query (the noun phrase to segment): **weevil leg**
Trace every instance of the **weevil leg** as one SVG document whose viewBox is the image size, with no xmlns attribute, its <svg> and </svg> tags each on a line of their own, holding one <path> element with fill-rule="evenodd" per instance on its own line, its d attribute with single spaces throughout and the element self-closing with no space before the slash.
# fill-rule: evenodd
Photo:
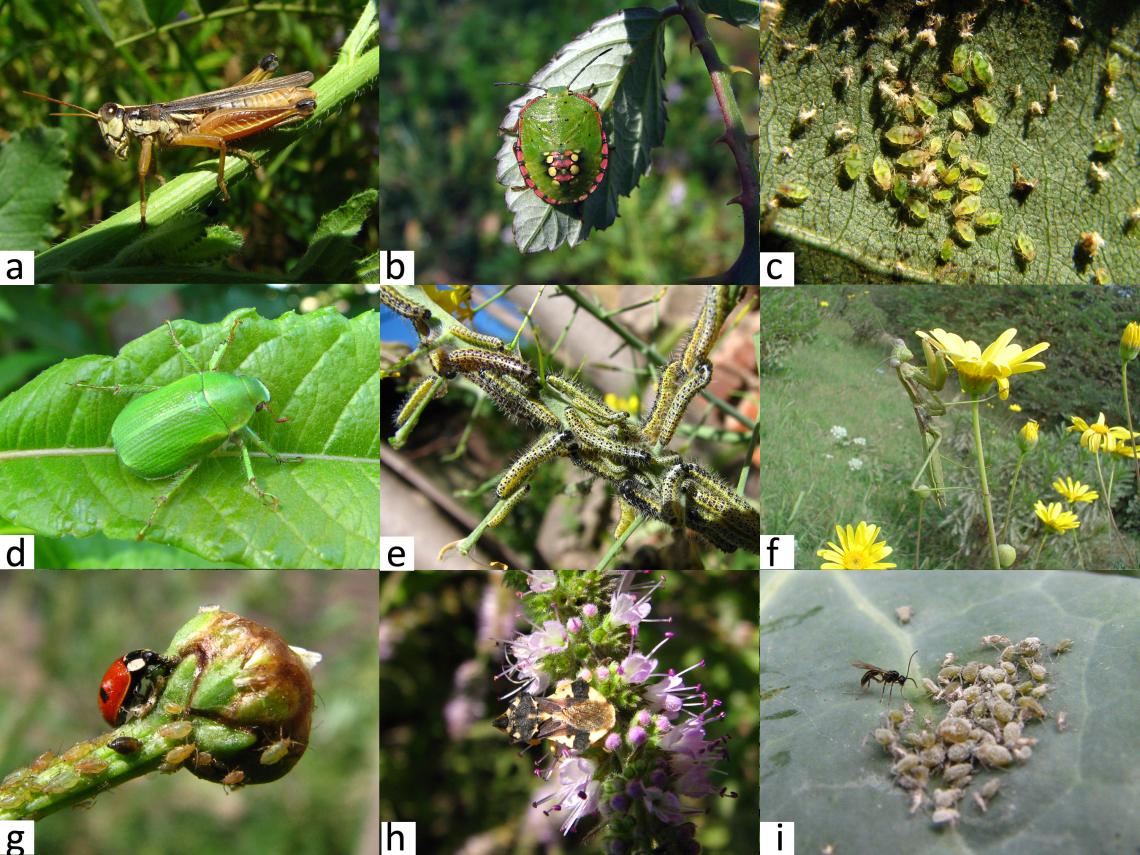
<svg viewBox="0 0 1140 855">
<path fill-rule="evenodd" d="M 193 358 L 186 347 L 182 344 L 175 331 L 171 321 L 165 320 L 170 336 L 175 347 L 195 373 L 202 373 L 201 367 Z"/>
<path fill-rule="evenodd" d="M 235 339 L 238 328 L 243 321 L 243 318 L 239 317 L 234 320 L 226 339 L 215 351 L 212 355 L 207 370 L 211 371 L 215 371 L 224 354 Z"/>
<path fill-rule="evenodd" d="M 136 540 L 142 541 L 151 527 L 160 509 L 167 503 L 169 499 L 194 472 L 199 467 L 201 460 L 194 463 L 175 475 L 166 492 L 156 497 L 155 506 L 143 527 L 136 536 Z"/>
<path fill-rule="evenodd" d="M 291 462 L 298 463 L 303 461 L 303 457 L 294 457 L 290 458 L 281 456 L 247 425 L 242 428 L 242 434 L 259 449 L 279 463 L 284 463 Z"/>
<path fill-rule="evenodd" d="M 258 484 L 252 467 L 252 463 L 248 448 L 239 435 L 235 434 L 232 438 L 241 451 L 242 461 L 249 485 L 257 494 L 259 498 L 275 511 L 279 509 L 280 503 L 278 498 L 260 488 Z"/>
</svg>

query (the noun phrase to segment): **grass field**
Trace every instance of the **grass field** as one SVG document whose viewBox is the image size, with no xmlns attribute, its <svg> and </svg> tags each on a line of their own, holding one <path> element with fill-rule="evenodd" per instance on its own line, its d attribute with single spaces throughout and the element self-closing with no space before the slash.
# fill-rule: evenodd
<svg viewBox="0 0 1140 855">
<path fill-rule="evenodd" d="M 888 362 L 891 334 L 872 346 L 855 342 L 849 324 L 828 312 L 809 341 L 795 346 L 783 361 L 783 370 L 762 376 L 762 466 L 761 501 L 765 532 L 797 535 L 796 567 L 818 567 L 822 561 L 815 552 L 835 537 L 834 525 L 856 524 L 861 520 L 880 525 L 893 554 L 886 560 L 906 569 L 987 568 L 989 555 L 970 432 L 970 407 L 951 405 L 939 422 L 944 434 L 941 452 L 948 491 L 945 511 L 928 500 L 922 513 L 921 548 L 915 562 L 920 499 L 909 488 L 924 456 L 911 404 Z M 1032 509 L 1037 498 L 1049 502 L 1061 499 L 1050 486 L 1058 476 L 1080 480 L 1101 492 L 1092 455 L 1082 449 L 1058 418 L 1043 424 L 1038 448 L 1024 460 L 1004 540 L 1016 546 L 1018 569 L 1076 568 L 1136 573 L 1137 537 L 1112 533 L 1102 502 L 1077 507 L 1083 525 L 1075 532 L 1048 536 L 1038 557 L 1042 527 Z M 1010 398 L 1003 402 L 994 397 L 982 404 L 982 429 L 997 529 L 1001 532 L 1018 452 L 1016 433 L 1026 419 L 1007 408 L 1017 400 L 1018 383 L 1033 380 L 1016 377 Z M 947 403 L 962 397 L 953 371 L 940 397 Z M 1129 477 L 1123 459 L 1116 464 L 1115 496 Z M 846 430 L 845 439 L 832 435 L 833 425 Z M 1108 482 L 1112 463 L 1106 458 L 1104 477 Z M 920 353 L 913 335 L 908 336 L 908 346 Z"/>
</svg>

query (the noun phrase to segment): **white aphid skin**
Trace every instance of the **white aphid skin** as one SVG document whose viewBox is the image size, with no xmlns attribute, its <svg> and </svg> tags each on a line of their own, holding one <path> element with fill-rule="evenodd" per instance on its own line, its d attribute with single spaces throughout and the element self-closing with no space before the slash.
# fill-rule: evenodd
<svg viewBox="0 0 1140 855">
<path fill-rule="evenodd" d="M 567 410 L 564 415 L 567 425 L 581 444 L 600 453 L 619 460 L 627 460 L 639 465 L 646 465 L 651 459 L 650 454 L 645 450 L 607 437 L 586 424 L 580 416 L 572 410 Z"/>
<path fill-rule="evenodd" d="M 701 362 L 695 368 L 693 372 L 686 377 L 678 389 L 661 420 L 661 426 L 656 440 L 663 446 L 668 444 L 680 423 L 688 407 L 696 395 L 711 382 L 712 374 L 712 365 L 707 362 Z"/>
<path fill-rule="evenodd" d="M 489 527 L 495 527 L 502 523 L 510 512 L 529 492 L 531 488 L 529 483 L 524 483 L 520 488 L 506 498 L 503 505 L 488 522 Z"/>
<path fill-rule="evenodd" d="M 506 343 L 496 337 L 471 330 L 464 326 L 457 325 L 449 328 L 449 332 L 455 337 L 467 343 L 481 347 L 494 349 L 500 351 L 506 350 Z"/>
<path fill-rule="evenodd" d="M 524 383 L 531 385 L 536 381 L 536 373 L 531 366 L 506 354 L 478 349 L 463 349 L 449 352 L 447 358 L 456 369 L 465 374 L 486 371 L 496 374 L 512 376 Z"/>
<path fill-rule="evenodd" d="M 571 405 L 587 413 L 592 420 L 607 424 L 612 424 L 624 421 L 628 418 L 629 413 L 612 410 L 578 383 L 560 374 L 547 374 L 546 381 L 553 389 L 569 399 Z"/>
<path fill-rule="evenodd" d="M 516 421 L 527 421 L 554 429 L 561 428 L 561 423 L 552 411 L 542 403 L 528 398 L 524 387 L 511 377 L 496 375 L 486 371 L 466 375 L 481 388 L 503 412 Z"/>
<path fill-rule="evenodd" d="M 504 474 L 496 488 L 496 494 L 501 499 L 508 498 L 518 489 L 538 465 L 566 451 L 571 436 L 568 431 L 547 432 L 528 447 Z"/>
</svg>

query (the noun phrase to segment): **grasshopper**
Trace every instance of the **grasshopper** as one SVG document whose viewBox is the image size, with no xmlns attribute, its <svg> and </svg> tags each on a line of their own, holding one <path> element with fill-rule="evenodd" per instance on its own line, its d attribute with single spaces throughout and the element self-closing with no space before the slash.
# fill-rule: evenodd
<svg viewBox="0 0 1140 855">
<path fill-rule="evenodd" d="M 910 363 L 913 355 L 902 339 L 895 339 L 889 363 L 896 371 L 899 380 L 911 401 L 924 451 L 926 456 L 912 483 L 912 489 L 921 489 L 924 472 L 928 472 L 931 484 L 930 491 L 939 509 L 945 509 L 945 500 L 942 494 L 945 487 L 939 449 L 943 436 L 933 419 L 946 413 L 946 406 L 936 393 L 944 387 L 947 377 L 945 357 L 924 340 L 923 346 L 926 363 L 925 370 Z"/>
<path fill-rule="evenodd" d="M 106 103 L 96 112 L 37 93 L 25 91 L 27 95 L 82 111 L 78 113 L 54 113 L 50 115 L 95 119 L 105 143 L 119 159 L 127 160 L 132 136 L 139 141 L 140 149 L 137 166 L 140 204 L 140 228 L 146 228 L 146 174 L 152 170 L 161 185 L 166 181 L 158 172 L 158 149 L 164 146 L 208 147 L 218 151 L 217 183 L 224 201 L 230 200 L 223 173 L 227 154 L 237 155 L 256 168 L 258 163 L 247 151 L 227 145 L 232 141 L 281 125 L 298 121 L 311 115 L 316 108 L 316 92 L 304 87 L 315 78 L 308 70 L 270 80 L 278 65 L 278 57 L 271 53 L 264 57 L 252 71 L 232 86 L 170 102 L 140 105 L 123 105 L 113 102 Z"/>
</svg>

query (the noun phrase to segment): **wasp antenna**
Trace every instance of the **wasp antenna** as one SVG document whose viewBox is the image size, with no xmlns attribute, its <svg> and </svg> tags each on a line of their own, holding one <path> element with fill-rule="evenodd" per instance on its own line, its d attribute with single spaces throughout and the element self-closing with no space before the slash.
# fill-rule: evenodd
<svg viewBox="0 0 1140 855">
<path fill-rule="evenodd" d="M 79 114 L 63 113 L 54 113 L 50 115 L 84 117 L 98 119 L 97 114 L 83 107 L 44 95 L 26 90 L 22 90 L 24 94 L 38 99 L 83 111 Z"/>
</svg>

